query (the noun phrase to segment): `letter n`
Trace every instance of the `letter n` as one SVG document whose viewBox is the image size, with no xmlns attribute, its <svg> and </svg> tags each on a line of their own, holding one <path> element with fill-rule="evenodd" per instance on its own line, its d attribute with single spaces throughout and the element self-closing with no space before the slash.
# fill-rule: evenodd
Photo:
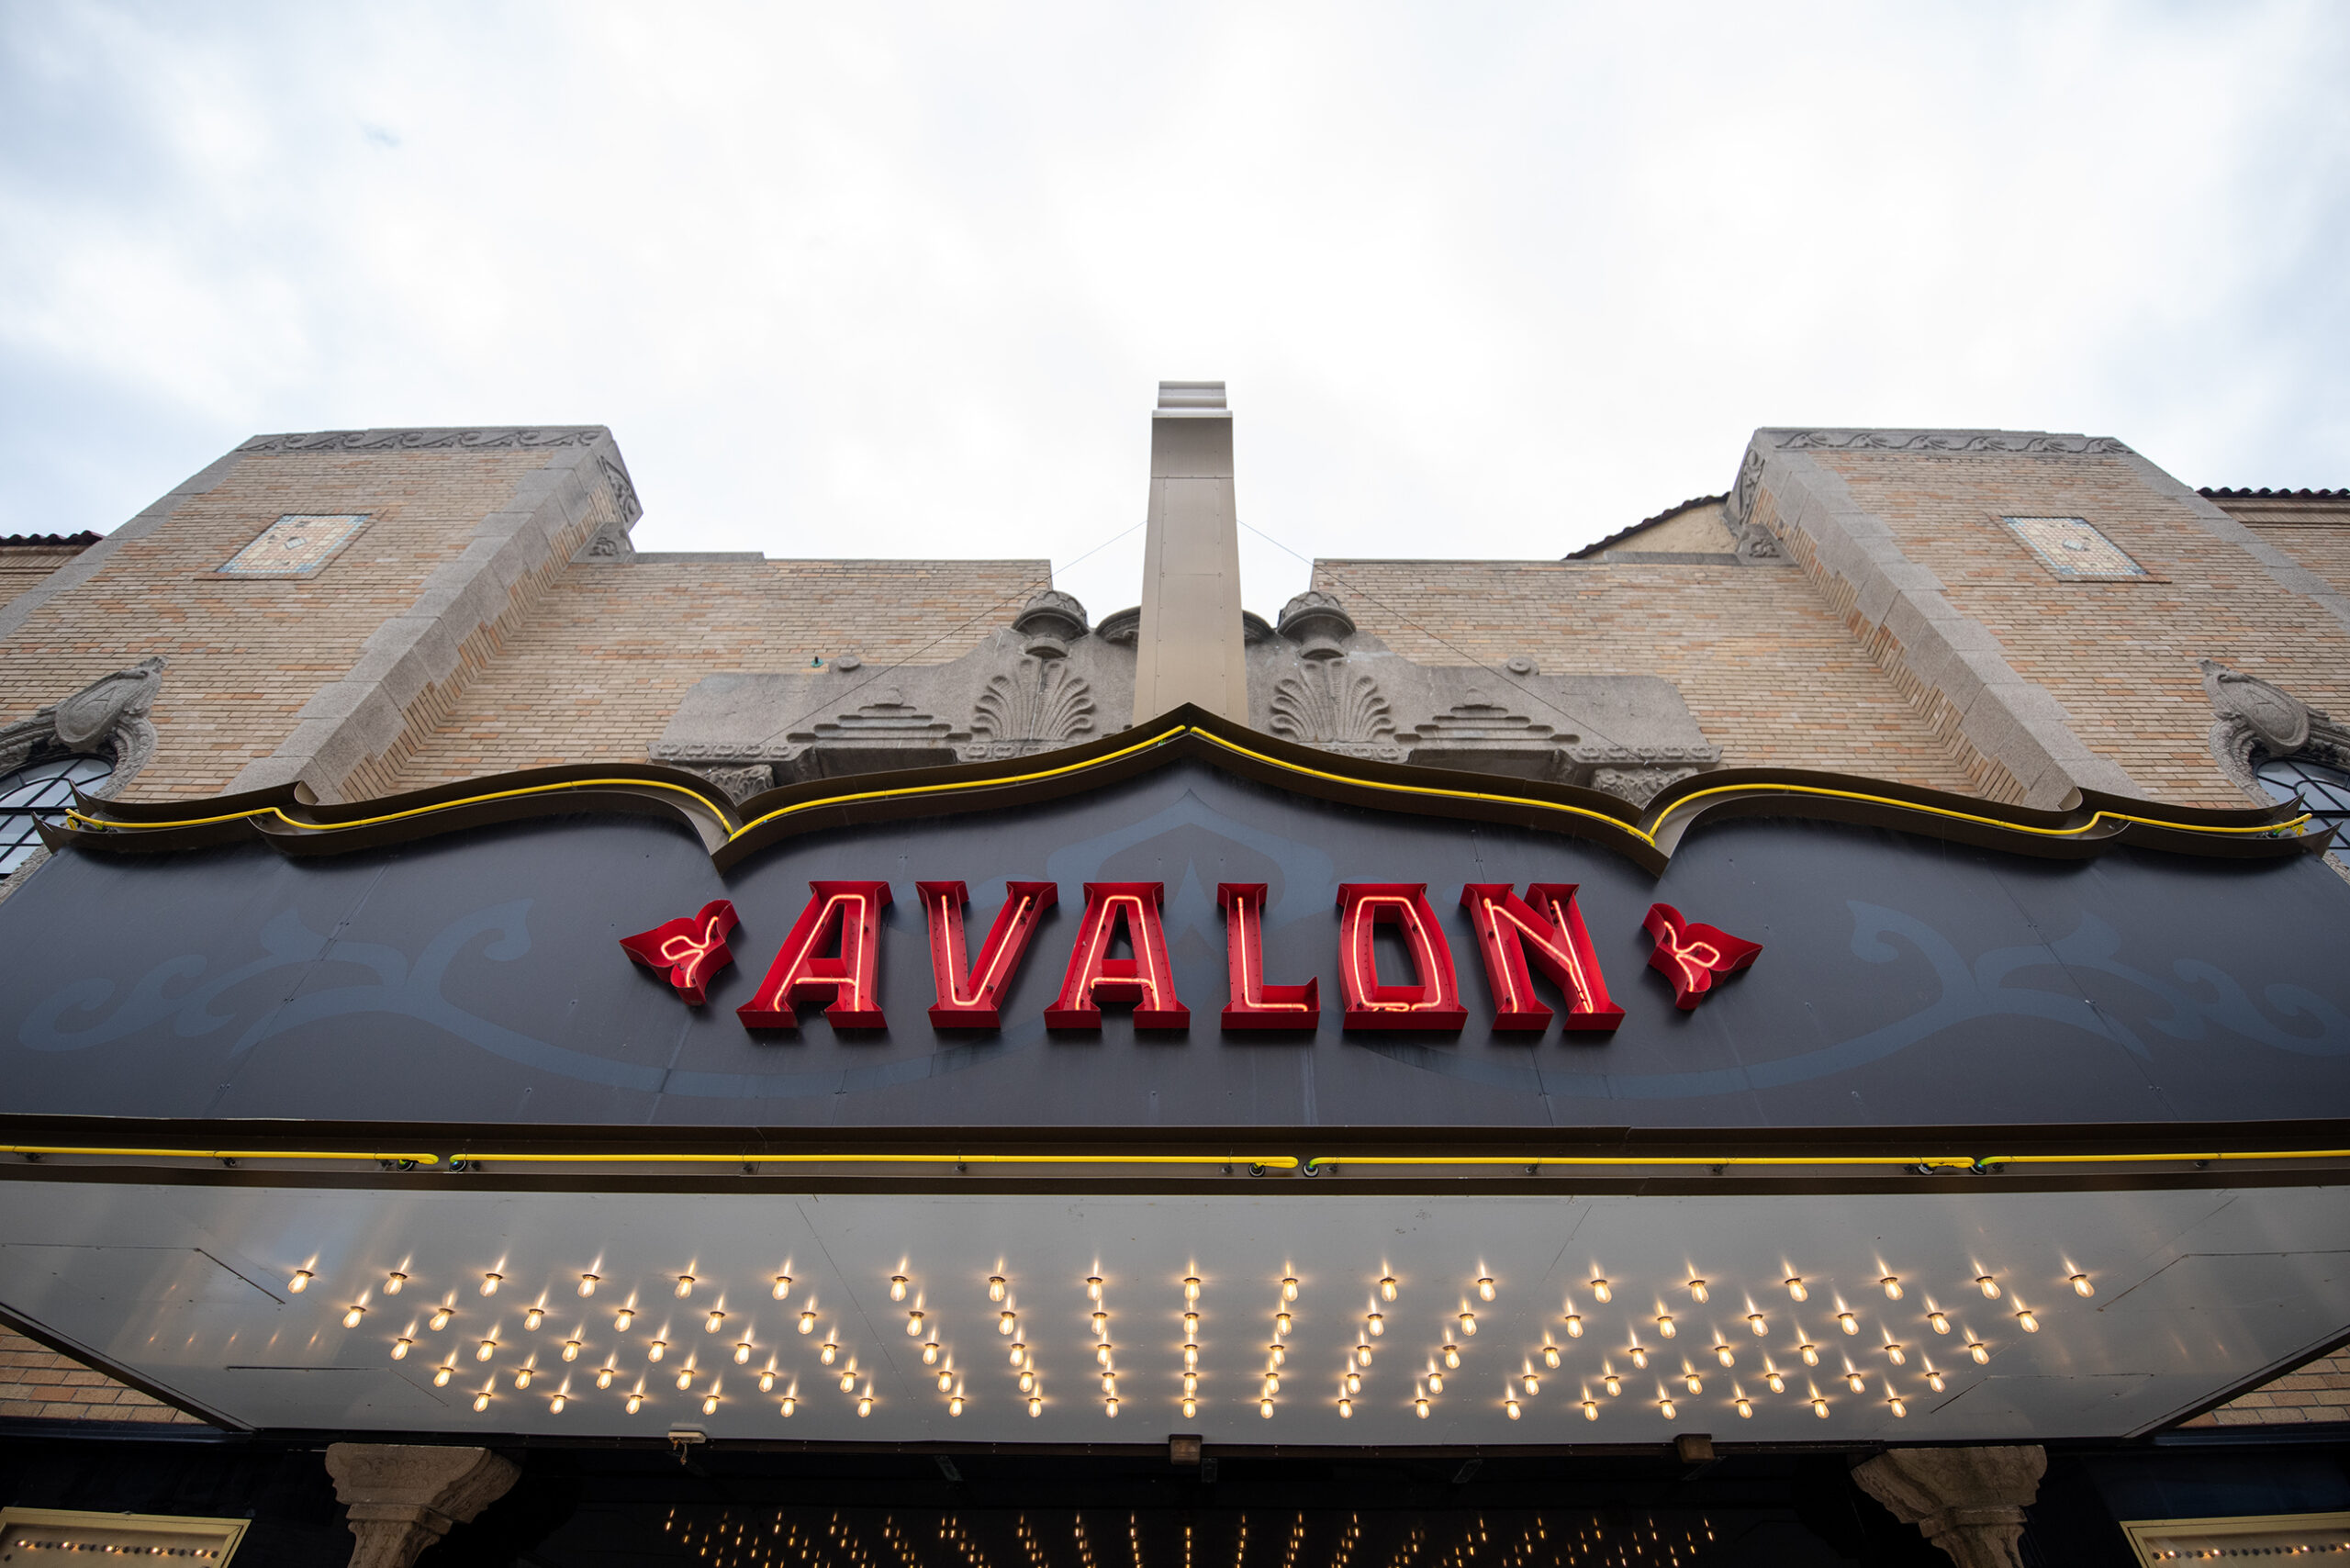
<svg viewBox="0 0 2350 1568">
<path fill-rule="evenodd" d="M 1230 1000 L 1222 1014 L 1223 1027 L 1229 1031 L 1314 1031 L 1318 1025 L 1318 980 L 1309 980 L 1302 985 L 1268 985 L 1263 981 L 1262 916 L 1267 895 L 1267 884 L 1225 884 L 1218 885 L 1218 901 L 1226 916 Z"/>
<path fill-rule="evenodd" d="M 1563 1027 L 1570 1031 L 1609 1031 L 1620 1025 L 1625 1011 L 1611 1000 L 1597 957 L 1575 902 L 1576 884 L 1530 884 L 1527 900 L 1516 897 L 1510 884 L 1467 884 L 1461 891 L 1460 904 L 1470 912 L 1495 1001 L 1495 1030 L 1541 1032 L 1547 1027 L 1552 1011 L 1534 995 L 1528 960 L 1530 943 L 1534 963 L 1556 983 L 1569 1004 Z"/>
<path fill-rule="evenodd" d="M 746 1028 L 796 1029 L 799 1004 L 826 1001 L 825 1016 L 837 1028 L 881 1028 L 886 1025 L 878 992 L 878 954 L 880 911 L 892 902 L 888 883 L 873 881 L 811 881 L 811 897 L 783 944 L 754 999 L 737 1011 Z"/>
<path fill-rule="evenodd" d="M 1457 1031 L 1466 1024 L 1449 945 L 1426 895 L 1426 884 L 1341 884 L 1337 890 L 1340 916 L 1340 968 L 1346 1027 L 1356 1029 L 1429 1029 Z M 1374 936 L 1380 924 L 1395 925 L 1412 959 L 1416 980 L 1410 985 L 1384 984 L 1378 972 Z"/>
<path fill-rule="evenodd" d="M 1005 899 L 974 965 L 967 966 L 968 947 L 962 913 L 968 895 L 963 881 L 916 883 L 927 924 L 937 1002 L 928 1010 L 935 1027 L 989 1029 L 999 1028 L 1002 996 L 1017 974 L 1043 913 L 1057 903 L 1057 885 L 1050 882 L 1009 882 Z"/>
<path fill-rule="evenodd" d="M 1134 1023 L 1137 1029 L 1182 1029 L 1188 1027 L 1189 1011 L 1177 998 L 1160 914 L 1163 894 L 1161 882 L 1085 883 L 1086 907 L 1059 996 L 1044 1014 L 1049 1028 L 1099 1030 L 1102 1018 L 1100 1001 L 1134 1001 Z M 1136 957 L 1123 959 L 1109 956 L 1122 925 Z"/>
</svg>

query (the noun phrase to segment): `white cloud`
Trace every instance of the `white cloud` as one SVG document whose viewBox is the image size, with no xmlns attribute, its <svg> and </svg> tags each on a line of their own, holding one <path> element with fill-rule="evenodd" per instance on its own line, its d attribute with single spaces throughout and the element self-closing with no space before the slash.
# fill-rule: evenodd
<svg viewBox="0 0 2350 1568">
<path fill-rule="evenodd" d="M 2350 238 L 2350 17 L 2315 3 L 2203 7 L 1098 6 L 7 6 L 0 17 L 0 531 L 110 526 L 249 431 L 367 424 L 599 420 L 615 427 L 648 504 L 642 545 L 811 554 L 1080 554 L 1139 520 L 1153 381 L 1222 375 L 1238 411 L 1244 516 L 1306 554 L 1554 555 L 1687 495 L 1724 487 L 1752 426 L 1800 421 L 2043 427 L 2121 435 L 2193 483 L 2344 485 L 2344 238 Z M 1135 599 L 1138 535 L 1064 577 L 1097 613 Z M 1303 582 L 1302 566 L 1249 540 L 1250 601 L 1268 612 Z"/>
</svg>

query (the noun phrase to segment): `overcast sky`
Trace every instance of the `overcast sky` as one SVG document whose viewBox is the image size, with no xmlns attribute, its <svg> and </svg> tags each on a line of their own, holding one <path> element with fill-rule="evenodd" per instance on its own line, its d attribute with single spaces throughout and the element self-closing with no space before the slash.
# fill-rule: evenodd
<svg viewBox="0 0 2350 1568">
<path fill-rule="evenodd" d="M 250 432 L 379 425 L 599 422 L 613 427 L 645 501 L 640 549 L 760 549 L 771 555 L 1048 555 L 1061 566 L 1140 521 L 1155 381 L 1225 377 L 1237 412 L 1242 519 L 1302 554 L 1552 557 L 1689 496 L 1726 488 L 1748 433 L 1764 423 L 1993 426 L 2116 434 L 2192 484 L 2338 487 L 2350 472 L 2350 5 L 1930 6 L 1102 5 L 110 5 L 0 0 L 0 532 L 108 530 Z M 1139 532 L 1060 577 L 1097 616 L 1138 598 Z M 1249 605 L 1268 614 L 1304 583 L 1304 566 L 1244 535 Z"/>
</svg>

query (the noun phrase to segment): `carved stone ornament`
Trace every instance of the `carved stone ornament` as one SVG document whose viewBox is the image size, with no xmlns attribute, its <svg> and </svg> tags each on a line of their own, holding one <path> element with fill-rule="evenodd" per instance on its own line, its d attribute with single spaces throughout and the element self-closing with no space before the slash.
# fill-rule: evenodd
<svg viewBox="0 0 2350 1568">
<path fill-rule="evenodd" d="M 1311 660 L 1344 658 L 1346 651 L 1342 644 L 1358 628 L 1337 597 L 1310 589 L 1291 599 L 1280 612 L 1278 633 L 1300 644 L 1303 657 Z"/>
<path fill-rule="evenodd" d="M 1755 502 L 1759 499 L 1765 460 L 1761 451 L 1750 446 L 1741 463 L 1740 470 L 1722 514 L 1723 521 L 1736 541 L 1735 553 L 1744 562 L 1778 562 L 1785 558 L 1778 538 L 1754 517 Z"/>
<path fill-rule="evenodd" d="M 990 677 L 977 701 L 970 726 L 971 735 L 998 745 L 994 755 L 1003 755 L 1002 742 L 1035 742 L 1043 747 L 1069 743 L 1094 730 L 1095 705 L 1089 683 L 1070 671 L 1062 658 L 1029 656 L 1016 672 Z"/>
<path fill-rule="evenodd" d="M 151 657 L 99 678 L 54 705 L 0 730 L 0 774 L 49 756 L 63 753 L 84 756 L 111 753 L 116 771 L 97 793 L 111 793 L 129 781 L 152 755 L 156 736 L 149 716 L 166 666 L 163 658 Z"/>
<path fill-rule="evenodd" d="M 2001 453 L 2076 455 L 2104 455 L 2128 453 L 2128 447 L 2117 439 L 2026 432 L 1945 431 L 1807 430 L 1780 431 L 1778 450 L 1850 450 L 1951 454 Z"/>
<path fill-rule="evenodd" d="M 2274 759 L 2300 758 L 2350 769 L 2350 731 L 2319 710 L 2269 682 L 2232 670 L 2212 659 L 2199 660 L 2205 691 L 2215 716 L 2209 737 L 2211 755 L 2231 781 L 2255 798 L 2267 799 L 2255 773 L 2261 763 Z"/>
<path fill-rule="evenodd" d="M 515 1464 L 483 1448 L 335 1442 L 327 1448 L 325 1461 L 356 1542 L 350 1562 L 352 1568 L 408 1568 L 456 1525 L 469 1522 L 513 1486 L 520 1473 Z"/>
<path fill-rule="evenodd" d="M 1888 1450 L 1852 1470 L 1852 1479 L 1903 1522 L 1913 1524 L 1961 1568 L 2021 1568 L 2019 1542 L 2026 1521 L 2024 1507 L 2034 1500 L 2047 1462 L 2044 1448 L 2031 1446 Z"/>
<path fill-rule="evenodd" d="M 1366 745 L 1383 741 L 1397 732 L 1389 703 L 1371 676 L 1348 671 L 1324 659 L 1278 680 L 1270 702 L 1270 728 L 1275 734 L 1303 744 L 1324 745 Z M 1315 659 L 1310 646 L 1304 657 Z"/>
</svg>

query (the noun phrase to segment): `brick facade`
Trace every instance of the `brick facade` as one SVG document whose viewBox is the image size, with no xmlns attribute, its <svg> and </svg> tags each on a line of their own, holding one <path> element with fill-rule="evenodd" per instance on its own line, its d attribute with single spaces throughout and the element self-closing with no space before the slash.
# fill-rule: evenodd
<svg viewBox="0 0 2350 1568">
<path fill-rule="evenodd" d="M 90 1422 L 132 1422 L 154 1425 L 207 1425 L 194 1417 L 146 1395 L 12 1330 L 0 1326 L 0 1421 L 27 1419 Z"/>
</svg>

